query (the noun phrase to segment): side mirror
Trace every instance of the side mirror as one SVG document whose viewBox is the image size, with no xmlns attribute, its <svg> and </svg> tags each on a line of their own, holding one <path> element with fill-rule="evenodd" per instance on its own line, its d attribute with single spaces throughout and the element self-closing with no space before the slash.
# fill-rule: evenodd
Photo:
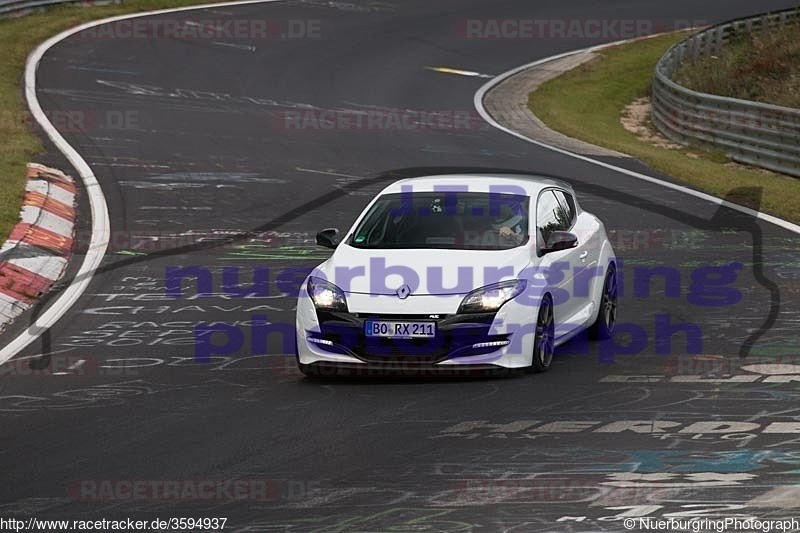
<svg viewBox="0 0 800 533">
<path fill-rule="evenodd" d="M 333 249 L 335 249 L 338 245 L 340 243 L 339 232 L 338 228 L 329 228 L 319 231 L 316 235 L 316 244 L 322 246 Z"/>
<path fill-rule="evenodd" d="M 542 253 L 547 253 L 557 251 L 573 248 L 577 246 L 578 238 L 574 233 L 563 231 L 553 231 L 548 238 Z"/>
</svg>

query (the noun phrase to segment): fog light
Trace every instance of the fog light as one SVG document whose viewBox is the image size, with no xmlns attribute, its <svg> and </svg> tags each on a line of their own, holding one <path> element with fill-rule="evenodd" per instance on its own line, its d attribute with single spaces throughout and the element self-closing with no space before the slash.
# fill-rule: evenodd
<svg viewBox="0 0 800 533">
<path fill-rule="evenodd" d="M 307 337 L 307 341 L 318 344 L 320 344 L 328 346 L 332 346 L 335 344 L 331 341 L 326 339 L 317 338 L 313 337 L 308 336 L 310 337 Z"/>
<path fill-rule="evenodd" d="M 501 347 L 510 344 L 510 340 L 501 340 L 497 341 L 492 341 L 477 343 L 472 345 L 472 349 L 478 349 L 492 347 Z"/>
</svg>

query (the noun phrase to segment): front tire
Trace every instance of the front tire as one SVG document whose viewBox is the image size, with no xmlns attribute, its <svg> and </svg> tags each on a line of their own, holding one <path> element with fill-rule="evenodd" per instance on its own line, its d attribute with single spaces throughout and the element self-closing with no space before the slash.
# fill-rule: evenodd
<svg viewBox="0 0 800 533">
<path fill-rule="evenodd" d="M 537 319 L 533 349 L 532 360 L 530 369 L 534 372 L 538 373 L 548 370 L 552 362 L 554 350 L 554 319 L 552 299 L 548 295 L 542 299 Z"/>
<path fill-rule="evenodd" d="M 595 322 L 590 328 L 590 334 L 592 338 L 601 340 L 610 339 L 613 335 L 617 315 L 618 295 L 616 270 L 612 264 L 609 268 L 605 277 L 598 316 Z"/>
</svg>

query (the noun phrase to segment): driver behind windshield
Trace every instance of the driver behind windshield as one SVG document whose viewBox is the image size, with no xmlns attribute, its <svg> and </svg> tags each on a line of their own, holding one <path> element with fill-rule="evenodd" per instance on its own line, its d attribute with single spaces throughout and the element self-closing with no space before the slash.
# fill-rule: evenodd
<svg viewBox="0 0 800 533">
<path fill-rule="evenodd" d="M 519 245 L 525 238 L 525 217 L 520 214 L 515 214 L 511 207 L 504 203 L 500 208 L 500 212 L 494 217 L 492 226 L 498 233 L 501 242 L 515 245 Z"/>
</svg>

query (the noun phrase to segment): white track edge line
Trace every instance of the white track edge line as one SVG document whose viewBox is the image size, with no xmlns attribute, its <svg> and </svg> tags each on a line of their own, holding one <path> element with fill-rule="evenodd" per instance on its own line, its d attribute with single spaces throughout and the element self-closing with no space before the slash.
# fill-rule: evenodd
<svg viewBox="0 0 800 533">
<path fill-rule="evenodd" d="M 546 149 L 648 182 L 658 185 L 719 205 L 741 212 L 760 220 L 773 224 L 796 234 L 800 234 L 800 226 L 791 222 L 772 215 L 766 214 L 744 206 L 726 201 L 718 197 L 621 167 L 566 150 L 529 137 L 505 127 L 493 119 L 483 106 L 483 101 L 487 92 L 506 79 L 526 69 L 576 54 L 596 51 L 601 49 L 626 43 L 632 40 L 623 40 L 563 53 L 541 59 L 519 66 L 500 74 L 480 87 L 474 96 L 473 101 L 475 108 L 485 121 L 494 127 L 506 133 Z"/>
<path fill-rule="evenodd" d="M 86 190 L 89 200 L 92 223 L 91 237 L 87 253 L 73 281 L 50 307 L 30 326 L 0 350 L 0 364 L 4 363 L 29 345 L 50 328 L 70 309 L 85 291 L 91 281 L 105 254 L 110 236 L 110 224 L 107 204 L 100 185 L 91 168 L 83 158 L 64 138 L 53 125 L 43 111 L 36 95 L 36 75 L 39 63 L 45 53 L 55 45 L 77 32 L 100 25 L 128 19 L 169 13 L 218 7 L 275 2 L 280 0 L 240 0 L 232 2 L 220 2 L 126 14 L 88 22 L 66 30 L 48 39 L 39 45 L 31 52 L 26 61 L 24 76 L 24 95 L 31 113 L 48 137 L 76 170 Z"/>
</svg>

